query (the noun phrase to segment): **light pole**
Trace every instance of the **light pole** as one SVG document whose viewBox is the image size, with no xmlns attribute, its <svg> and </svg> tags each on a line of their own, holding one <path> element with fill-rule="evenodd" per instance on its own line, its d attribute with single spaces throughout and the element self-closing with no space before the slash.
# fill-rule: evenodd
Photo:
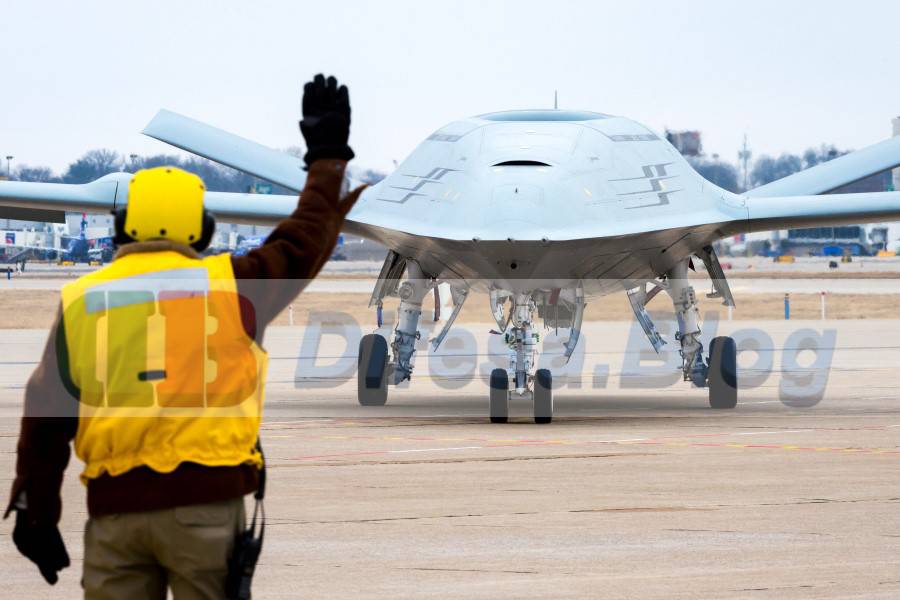
<svg viewBox="0 0 900 600">
<path fill-rule="evenodd" d="M 742 149 L 738 152 L 738 157 L 742 167 L 743 177 L 743 186 L 744 191 L 747 191 L 749 184 L 749 171 L 748 169 L 749 163 L 752 157 L 752 153 L 749 148 L 747 142 L 747 135 L 744 134 L 743 144 Z"/>
<path fill-rule="evenodd" d="M 7 162 L 7 180 L 11 181 L 11 162 L 14 157 L 15 156 L 9 155 L 6 156 Z M 8 229 L 10 228 L 10 218 L 6 218 L 5 228 Z"/>
</svg>

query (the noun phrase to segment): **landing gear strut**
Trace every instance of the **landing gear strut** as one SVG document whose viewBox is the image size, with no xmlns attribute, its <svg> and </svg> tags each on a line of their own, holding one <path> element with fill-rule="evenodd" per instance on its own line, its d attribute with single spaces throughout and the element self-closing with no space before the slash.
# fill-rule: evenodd
<svg viewBox="0 0 900 600">
<path fill-rule="evenodd" d="M 681 344 L 682 367 L 684 380 L 693 382 L 697 387 L 709 387 L 709 403 L 712 408 L 734 408 L 737 403 L 737 385 L 736 346 L 734 339 L 729 337 L 717 337 L 711 341 L 708 363 L 703 358 L 703 346 L 700 340 L 700 318 L 695 291 L 688 281 L 688 269 L 690 258 L 677 264 L 667 275 L 667 284 L 665 288 L 673 303 L 678 324 L 676 338 Z"/>
<path fill-rule="evenodd" d="M 398 322 L 394 334 L 394 339 L 390 346 L 393 352 L 393 366 L 391 383 L 396 385 L 410 378 L 413 370 L 412 357 L 415 351 L 415 344 L 421 338 L 417 328 L 422 309 L 422 303 L 427 293 L 431 288 L 430 281 L 426 280 L 419 265 L 410 260 L 407 264 L 408 274 L 408 279 L 401 284 L 398 291 L 401 300 L 399 308 Z"/>
<path fill-rule="evenodd" d="M 398 321 L 390 347 L 394 360 L 389 361 L 387 340 L 378 334 L 368 334 L 362 338 L 359 349 L 358 388 L 358 403 L 365 406 L 384 405 L 387 400 L 387 386 L 391 384 L 396 385 L 411 377 L 413 369 L 412 360 L 416 343 L 420 338 L 418 323 L 422 310 L 422 302 L 426 294 L 433 286 L 431 279 L 426 279 L 419 265 L 413 261 L 404 262 L 409 278 L 399 285 L 397 292 L 400 298 Z"/>
</svg>

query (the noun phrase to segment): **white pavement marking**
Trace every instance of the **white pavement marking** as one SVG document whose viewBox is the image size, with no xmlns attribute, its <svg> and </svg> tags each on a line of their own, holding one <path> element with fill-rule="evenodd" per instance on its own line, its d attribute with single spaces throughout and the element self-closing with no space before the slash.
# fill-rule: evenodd
<svg viewBox="0 0 900 600">
<path fill-rule="evenodd" d="M 787 430 L 773 431 L 751 432 L 735 432 L 730 435 L 767 435 L 771 434 L 792 433 L 805 433 L 810 432 L 816 430 L 810 429 L 803 430 Z M 728 433 L 723 435 L 729 435 Z"/>
<path fill-rule="evenodd" d="M 313 418 L 311 419 L 305 419 L 286 421 L 274 421 L 262 423 L 262 426 L 283 425 L 289 424 L 308 423 L 318 423 L 333 422 L 335 419 L 321 419 Z"/>
<path fill-rule="evenodd" d="M 395 450 L 391 450 L 387 452 L 391 453 L 403 453 L 424 452 L 447 451 L 453 451 L 475 449 L 484 449 L 486 446 L 468 446 L 466 447 L 457 447 L 437 448 L 415 449 Z"/>
</svg>

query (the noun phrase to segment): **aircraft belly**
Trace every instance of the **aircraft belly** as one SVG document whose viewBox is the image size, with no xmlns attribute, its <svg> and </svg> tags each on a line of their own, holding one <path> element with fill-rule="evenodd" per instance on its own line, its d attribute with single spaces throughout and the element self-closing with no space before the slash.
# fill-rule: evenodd
<svg viewBox="0 0 900 600">
<path fill-rule="evenodd" d="M 403 256 L 416 260 L 429 275 L 442 279 L 459 279 L 475 290 L 498 288 L 514 291 L 573 287 L 583 280 L 589 295 L 601 295 L 621 291 L 635 282 L 656 278 L 670 269 L 679 261 L 723 236 L 720 225 L 707 225 L 699 227 L 683 228 L 610 238 L 585 239 L 560 242 L 524 241 L 480 242 L 439 239 L 383 229 L 370 236 Z"/>
</svg>

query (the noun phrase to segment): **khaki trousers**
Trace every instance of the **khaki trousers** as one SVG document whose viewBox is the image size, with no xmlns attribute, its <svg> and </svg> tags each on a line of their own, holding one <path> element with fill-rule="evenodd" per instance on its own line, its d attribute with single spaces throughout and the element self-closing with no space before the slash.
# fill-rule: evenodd
<svg viewBox="0 0 900 600">
<path fill-rule="evenodd" d="M 84 569 L 82 583 L 86 600 L 111 600 L 132 599 L 165 600 L 167 587 L 171 588 L 174 600 L 223 599 L 228 562 L 236 537 L 245 526 L 243 497 L 226 501 L 179 507 L 156 511 L 117 514 L 89 519 L 86 526 Z"/>
</svg>

